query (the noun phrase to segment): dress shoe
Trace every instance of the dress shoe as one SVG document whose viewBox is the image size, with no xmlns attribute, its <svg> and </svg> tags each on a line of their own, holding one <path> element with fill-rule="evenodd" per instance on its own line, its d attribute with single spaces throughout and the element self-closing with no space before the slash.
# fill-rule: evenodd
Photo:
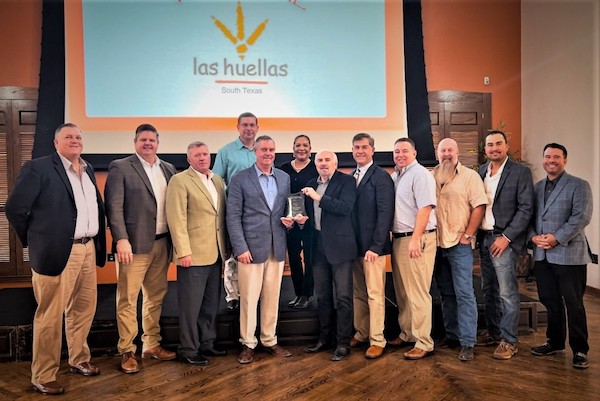
<svg viewBox="0 0 600 401">
<path fill-rule="evenodd" d="M 212 347 L 204 349 L 200 353 L 201 355 L 207 357 L 213 356 L 215 357 L 226 356 L 228 352 L 224 350 L 220 350 L 213 347 Z"/>
<path fill-rule="evenodd" d="M 297 296 L 296 297 L 292 299 L 292 300 L 288 302 L 288 307 L 293 308 L 294 308 L 296 304 L 300 299 L 302 297 Z"/>
<path fill-rule="evenodd" d="M 312 301 L 313 297 L 310 297 L 302 296 L 294 306 L 294 309 L 305 309 L 309 306 Z"/>
<path fill-rule="evenodd" d="M 247 364 L 252 362 L 253 358 L 254 350 L 244 345 L 242 350 L 238 357 L 238 362 L 241 364 Z"/>
<path fill-rule="evenodd" d="M 397 337 L 388 341 L 387 340 L 387 344 L 392 346 L 401 348 L 409 346 L 415 344 L 404 340 L 399 337 Z"/>
<path fill-rule="evenodd" d="M 462 346 L 458 356 L 458 359 L 462 361 L 469 361 L 474 359 L 474 348 L 469 346 Z"/>
<path fill-rule="evenodd" d="M 120 368 L 121 371 L 127 374 L 135 373 L 139 372 L 140 368 L 137 360 L 133 352 L 128 352 L 124 353 L 123 352 Z"/>
<path fill-rule="evenodd" d="M 273 345 L 275 346 L 267 347 L 263 347 L 265 351 L 273 355 L 281 357 L 288 357 L 292 355 L 291 352 L 282 347 L 277 344 Z"/>
<path fill-rule="evenodd" d="M 239 300 L 234 300 L 236 299 L 227 302 L 227 310 L 230 312 L 234 312 L 239 310 Z"/>
<path fill-rule="evenodd" d="M 564 346 L 561 348 L 557 348 L 547 343 L 542 344 L 542 345 L 534 347 L 530 350 L 533 355 L 540 356 L 548 356 L 556 354 L 561 354 L 565 352 L 565 350 Z"/>
<path fill-rule="evenodd" d="M 346 358 L 350 353 L 350 349 L 351 348 L 347 347 L 338 346 L 332 354 L 331 359 L 333 361 L 340 361 Z"/>
<path fill-rule="evenodd" d="M 179 358 L 182 362 L 193 365 L 204 366 L 208 365 L 208 360 L 204 357 L 200 355 L 196 354 L 197 355 L 187 356 L 180 355 Z"/>
<path fill-rule="evenodd" d="M 384 348 L 379 346 L 374 345 L 370 345 L 365 353 L 365 357 L 368 359 L 374 359 L 378 358 L 382 356 L 384 351 Z"/>
<path fill-rule="evenodd" d="M 365 345 L 366 343 L 365 341 L 361 341 L 357 339 L 354 337 L 352 337 L 350 341 L 350 347 L 357 347 Z"/>
<path fill-rule="evenodd" d="M 151 358 L 163 361 L 172 360 L 176 358 L 176 353 L 165 349 L 159 345 L 155 347 L 142 352 L 142 358 Z"/>
<path fill-rule="evenodd" d="M 433 354 L 433 351 L 426 351 L 416 347 L 415 347 L 410 350 L 404 353 L 403 355 L 405 359 L 412 360 L 417 360 L 422 359 Z"/>
<path fill-rule="evenodd" d="M 71 373 L 77 373 L 81 374 L 85 376 L 95 376 L 100 374 L 100 369 L 88 362 L 86 362 L 79 364 L 70 366 L 70 369 L 69 369 Z"/>
<path fill-rule="evenodd" d="M 45 395 L 56 395 L 63 394 L 65 390 L 57 381 L 53 381 L 48 383 L 43 383 L 33 384 L 33 390 L 41 393 Z"/>
<path fill-rule="evenodd" d="M 327 343 L 322 341 L 318 341 L 316 344 L 310 345 L 304 348 L 304 352 L 307 353 L 315 353 L 331 348 L 331 346 Z"/>
</svg>

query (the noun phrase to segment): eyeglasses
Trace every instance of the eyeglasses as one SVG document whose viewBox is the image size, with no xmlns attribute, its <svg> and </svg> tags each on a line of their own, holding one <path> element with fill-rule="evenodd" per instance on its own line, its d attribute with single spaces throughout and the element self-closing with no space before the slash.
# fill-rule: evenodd
<svg viewBox="0 0 600 401">
<path fill-rule="evenodd" d="M 257 126 L 257 124 L 253 123 L 243 123 L 239 124 L 241 127 L 246 128 L 256 128 Z"/>
</svg>

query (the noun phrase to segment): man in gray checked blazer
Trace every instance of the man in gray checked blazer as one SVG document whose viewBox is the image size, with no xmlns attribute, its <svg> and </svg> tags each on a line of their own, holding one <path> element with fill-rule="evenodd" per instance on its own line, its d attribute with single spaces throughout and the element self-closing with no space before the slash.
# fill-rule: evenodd
<svg viewBox="0 0 600 401">
<path fill-rule="evenodd" d="M 535 273 L 540 300 L 547 309 L 548 319 L 547 334 L 547 343 L 530 349 L 534 355 L 545 356 L 565 352 L 566 328 L 565 320 L 568 319 L 569 343 L 573 353 L 573 367 L 578 368 L 588 368 L 587 353 L 589 349 L 586 315 L 583 300 L 586 283 L 587 263 L 591 262 L 590 251 L 584 229 L 590 222 L 592 214 L 592 193 L 589 183 L 564 171 L 567 160 L 567 149 L 560 144 L 550 143 L 545 146 L 543 164 L 548 177 L 535 184 L 536 207 L 534 231 L 529 234 L 534 246 Z"/>
<path fill-rule="evenodd" d="M 287 357 L 292 354 L 277 344 L 276 330 L 280 292 L 286 249 L 286 228 L 291 228 L 294 223 L 293 219 L 284 217 L 286 204 L 290 189 L 290 179 L 287 173 L 273 167 L 275 156 L 275 143 L 269 136 L 261 136 L 256 139 L 254 148 L 256 163 L 234 175 L 228 186 L 228 194 L 226 222 L 234 257 L 238 262 L 238 278 L 240 294 L 240 338 L 243 348 L 238 358 L 240 364 L 252 363 L 254 350 L 258 344 L 255 334 L 257 323 L 257 307 L 260 300 L 260 340 L 264 350 L 276 356 Z"/>
</svg>

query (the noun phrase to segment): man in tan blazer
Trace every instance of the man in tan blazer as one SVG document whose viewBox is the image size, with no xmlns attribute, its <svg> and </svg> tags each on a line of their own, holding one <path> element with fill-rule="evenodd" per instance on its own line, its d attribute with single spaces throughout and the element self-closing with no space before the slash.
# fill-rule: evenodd
<svg viewBox="0 0 600 401">
<path fill-rule="evenodd" d="M 177 265 L 179 313 L 180 345 L 178 351 L 179 358 L 184 362 L 196 365 L 208 365 L 207 356 L 225 356 L 225 351 L 215 349 L 214 344 L 216 337 L 216 320 L 220 296 L 222 265 L 229 251 L 225 220 L 226 205 L 224 183 L 221 177 L 212 173 L 210 169 L 210 153 L 207 145 L 202 142 L 193 142 L 187 148 L 187 159 L 190 166 L 187 170 L 172 176 L 167 189 L 166 214 L 174 248 L 173 262 Z"/>
</svg>

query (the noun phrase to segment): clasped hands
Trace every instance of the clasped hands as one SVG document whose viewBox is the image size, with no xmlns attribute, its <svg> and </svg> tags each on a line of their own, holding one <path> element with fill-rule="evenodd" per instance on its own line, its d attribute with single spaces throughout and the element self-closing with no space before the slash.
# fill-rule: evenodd
<svg viewBox="0 0 600 401">
<path fill-rule="evenodd" d="M 558 242 L 554 234 L 541 234 L 533 237 L 532 240 L 533 243 L 540 248 L 546 250 L 550 249 L 558 245 Z"/>
</svg>

